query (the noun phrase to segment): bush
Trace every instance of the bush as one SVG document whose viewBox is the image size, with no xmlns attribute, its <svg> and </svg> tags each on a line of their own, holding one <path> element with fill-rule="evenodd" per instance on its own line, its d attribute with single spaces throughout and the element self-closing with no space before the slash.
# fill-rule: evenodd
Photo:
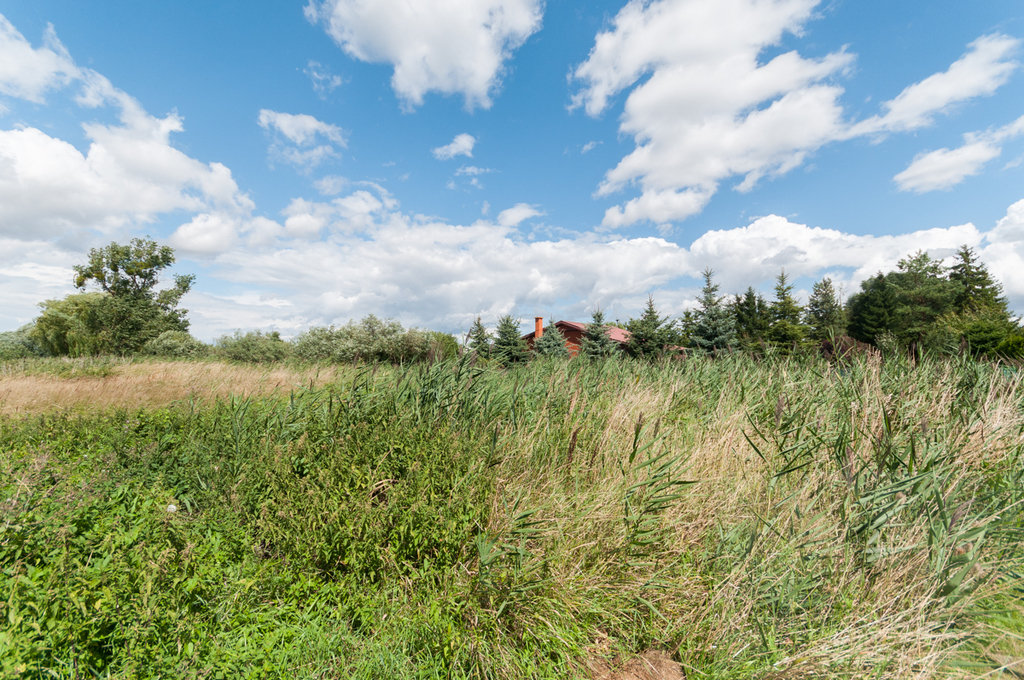
<svg viewBox="0 0 1024 680">
<path fill-rule="evenodd" d="M 288 357 L 290 350 L 289 345 L 281 339 L 279 333 L 275 331 L 267 334 L 257 331 L 251 331 L 244 334 L 237 330 L 233 336 L 223 336 L 216 341 L 215 345 L 217 354 L 229 360 L 248 363 L 270 363 L 283 360 Z"/>
<path fill-rule="evenodd" d="M 14 331 L 0 333 L 0 360 L 8 360 L 44 356 L 45 352 L 31 336 L 33 325 L 29 324 Z"/>
<path fill-rule="evenodd" d="M 293 346 L 295 355 L 303 361 L 311 362 L 324 361 L 342 363 L 356 361 L 402 363 L 425 358 L 436 344 L 445 357 L 457 351 L 457 344 L 452 337 L 413 328 L 406 331 L 399 322 L 392 319 L 382 320 L 373 315 L 367 315 L 358 324 L 352 321 L 341 327 L 313 327 L 295 339 Z M 443 336 L 450 340 L 443 340 L 438 337 Z"/>
<path fill-rule="evenodd" d="M 1018 335 L 1010 335 L 1003 340 L 995 349 L 995 354 L 1001 357 L 1012 360 L 1019 360 L 1024 358 L 1024 336 Z"/>
<path fill-rule="evenodd" d="M 146 354 L 163 357 L 186 358 L 197 358 L 209 354 L 210 347 L 184 331 L 166 331 L 157 337 L 147 342 L 143 349 Z"/>
</svg>

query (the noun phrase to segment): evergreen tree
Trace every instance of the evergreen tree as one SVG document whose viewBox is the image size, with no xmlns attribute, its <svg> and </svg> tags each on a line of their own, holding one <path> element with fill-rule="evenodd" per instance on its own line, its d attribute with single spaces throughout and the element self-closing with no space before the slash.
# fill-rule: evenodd
<svg viewBox="0 0 1024 680">
<path fill-rule="evenodd" d="M 681 347 L 688 347 L 692 346 L 692 335 L 698 321 L 697 314 L 692 310 L 686 310 L 676 321 L 673 328 L 673 338 L 672 343 Z"/>
<path fill-rule="evenodd" d="M 467 334 L 467 343 L 469 348 L 478 356 L 482 358 L 489 358 L 491 354 L 492 337 L 490 333 L 482 323 L 481 317 L 478 316 Z"/>
<path fill-rule="evenodd" d="M 662 355 L 666 346 L 669 342 L 670 333 L 672 324 L 668 322 L 668 317 L 660 317 L 653 301 L 653 296 L 649 296 L 648 302 L 641 317 L 637 319 L 632 319 L 626 324 L 626 328 L 631 334 L 627 350 L 631 356 L 639 358 L 655 358 Z"/>
<path fill-rule="evenodd" d="M 876 276 L 861 283 L 862 291 L 850 297 L 848 302 L 849 334 L 855 339 L 874 345 L 877 337 L 884 333 L 891 332 L 895 321 L 896 307 L 895 289 L 880 271 Z"/>
<path fill-rule="evenodd" d="M 586 326 L 581 343 L 580 354 L 593 360 L 611 357 L 618 349 L 618 343 L 610 338 L 608 334 L 603 312 L 599 309 L 594 309 L 591 322 Z"/>
<path fill-rule="evenodd" d="M 830 278 L 826 277 L 815 283 L 805 311 L 805 323 L 810 329 L 809 335 L 813 340 L 820 341 L 833 337 L 837 337 L 845 334 L 845 315 L 832 282 Z"/>
<path fill-rule="evenodd" d="M 520 320 L 514 318 L 510 315 L 504 315 L 498 319 L 497 336 L 492 347 L 492 355 L 501 365 L 506 366 L 526 361 L 528 357 L 528 350 L 525 342 L 520 335 Z"/>
<path fill-rule="evenodd" d="M 939 261 L 932 260 L 926 252 L 918 251 L 915 255 L 900 260 L 896 271 L 886 275 L 887 282 L 894 288 L 895 302 L 894 315 L 889 329 L 901 344 L 906 345 L 912 342 L 921 343 L 935 326 L 936 320 L 952 309 L 961 289 L 961 283 L 948 279 L 946 270 Z"/>
<path fill-rule="evenodd" d="M 768 333 L 769 340 L 783 352 L 789 352 L 795 346 L 803 341 L 807 333 L 807 328 L 800 322 L 804 311 L 792 294 L 793 288 L 783 270 L 776 279 L 775 292 L 775 298 L 769 305 L 768 311 L 771 324 Z"/>
<path fill-rule="evenodd" d="M 958 312 L 977 311 L 984 309 L 992 310 L 1009 318 L 1008 301 L 1004 296 L 1001 284 L 993 280 L 985 265 L 979 261 L 972 248 L 964 245 L 957 252 L 957 259 L 951 268 L 949 279 L 960 284 L 962 288 L 954 302 Z"/>
<path fill-rule="evenodd" d="M 543 331 L 542 336 L 534 341 L 533 350 L 537 357 L 567 358 L 569 355 L 565 339 L 560 330 L 554 323 L 550 323 Z"/>
<path fill-rule="evenodd" d="M 697 321 L 692 330 L 690 337 L 691 345 L 696 348 L 709 353 L 719 350 L 726 350 L 734 344 L 736 334 L 732 315 L 722 302 L 718 295 L 719 286 L 713 283 L 713 270 L 706 268 L 703 273 L 705 282 L 698 300 L 700 307 L 697 317 Z"/>
<path fill-rule="evenodd" d="M 747 291 L 741 296 L 737 295 L 729 307 L 733 317 L 739 345 L 745 349 L 750 350 L 756 348 L 766 339 L 770 325 L 770 320 L 767 303 L 761 295 L 755 292 L 754 287 L 748 287 Z"/>
</svg>

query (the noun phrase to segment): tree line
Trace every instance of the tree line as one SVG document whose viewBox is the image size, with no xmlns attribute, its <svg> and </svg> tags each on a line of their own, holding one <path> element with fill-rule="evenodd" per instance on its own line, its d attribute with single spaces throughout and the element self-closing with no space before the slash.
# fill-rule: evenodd
<svg viewBox="0 0 1024 680">
<path fill-rule="evenodd" d="M 618 326 L 631 332 L 625 353 L 644 360 L 682 352 L 742 351 L 785 355 L 820 350 L 828 344 L 857 341 L 886 352 L 969 352 L 977 356 L 1024 358 L 1024 332 L 1012 314 L 1002 288 L 969 246 L 962 246 L 949 267 L 921 251 L 899 261 L 896 270 L 869 278 L 844 302 L 830 277 L 815 282 L 805 306 L 794 297 L 794 287 L 784 270 L 776 278 L 771 300 L 750 287 L 742 294 L 722 295 L 711 269 L 705 269 L 696 308 L 675 319 L 660 314 L 651 296 L 640 316 L 624 321 L 606 322 L 603 311 L 595 308 L 583 336 L 579 355 L 594 359 L 615 355 L 621 347 L 607 335 L 608 326 Z M 30 356 L 150 355 L 180 357 L 214 356 L 249 362 L 277 361 L 292 356 L 304 361 L 385 361 L 396 363 L 472 352 L 478 359 L 507 366 L 537 357 L 569 357 L 566 340 L 552 322 L 530 350 L 522 336 L 520 320 L 504 314 L 492 333 L 478 316 L 459 344 L 451 334 L 404 327 L 397 321 L 372 316 L 337 327 L 313 327 L 287 343 L 279 334 L 255 331 L 223 336 L 210 346 L 190 336 L 187 311 L 178 305 L 195 281 L 194 275 L 175 275 L 173 286 L 157 291 L 160 273 L 175 262 L 173 250 L 148 239 L 133 239 L 130 243 L 91 250 L 86 264 L 74 266 L 74 285 L 83 292 L 41 303 L 42 314 L 32 323 L 14 332 L 0 333 L 0 359 Z"/>
</svg>

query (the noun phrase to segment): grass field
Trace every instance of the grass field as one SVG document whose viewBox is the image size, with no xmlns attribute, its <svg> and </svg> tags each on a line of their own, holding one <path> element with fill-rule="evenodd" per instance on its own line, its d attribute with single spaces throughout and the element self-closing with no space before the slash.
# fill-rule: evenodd
<svg viewBox="0 0 1024 680">
<path fill-rule="evenodd" d="M 538 362 L 508 371 L 454 361 L 403 368 L 252 368 L 212 363 L 28 362 L 0 367 L 0 594 L 0 672 L 9 677 L 503 678 L 644 677 L 631 660 L 644 652 L 660 669 L 647 677 L 726 678 L 1014 678 L 1024 674 L 1021 572 L 1024 507 L 1024 394 L 1016 371 L 965 359 L 883 363 L 876 355 L 836 364 L 812 358 L 753 359 L 739 355 L 653 365 L 630 362 Z"/>
</svg>

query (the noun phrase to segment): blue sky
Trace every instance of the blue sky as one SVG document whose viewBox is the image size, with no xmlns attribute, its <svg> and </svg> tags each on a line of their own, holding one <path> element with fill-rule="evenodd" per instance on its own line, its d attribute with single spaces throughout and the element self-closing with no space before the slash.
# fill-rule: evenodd
<svg viewBox="0 0 1024 680">
<path fill-rule="evenodd" d="M 802 290 L 826 274 L 852 293 L 863 279 L 921 248 L 943 259 L 965 242 L 975 248 L 1004 284 L 1018 312 L 1024 307 L 1024 11 L 1019 1 L 897 3 L 799 0 L 667 0 L 629 3 L 562 0 L 416 0 L 178 3 L 15 1 L 0 2 L 0 290 L 0 330 L 14 329 L 34 318 L 40 300 L 72 293 L 70 269 L 94 247 L 147 234 L 176 248 L 179 270 L 199 275 L 186 301 L 195 334 L 207 340 L 235 329 L 279 330 L 285 335 L 374 313 L 417 325 L 458 333 L 478 314 L 491 323 L 501 314 L 583 319 L 598 305 L 620 320 L 639 313 L 649 293 L 665 314 L 692 308 L 701 270 L 711 266 L 726 292 L 769 288 L 783 266 Z"/>
</svg>

